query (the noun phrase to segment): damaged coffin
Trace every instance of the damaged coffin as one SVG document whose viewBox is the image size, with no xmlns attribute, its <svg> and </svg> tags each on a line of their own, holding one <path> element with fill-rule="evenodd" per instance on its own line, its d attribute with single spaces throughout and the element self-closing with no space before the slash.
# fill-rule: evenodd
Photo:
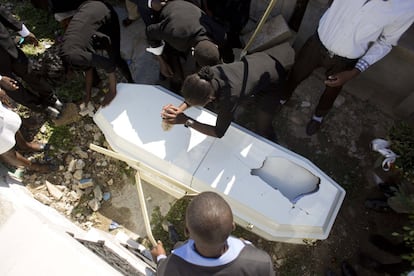
<svg viewBox="0 0 414 276">
<path fill-rule="evenodd" d="M 305 158 L 279 145 L 269 141 L 233 123 L 222 139 L 206 136 L 191 128 L 185 128 L 181 125 L 175 125 L 168 131 L 162 130 L 160 113 L 163 105 L 171 103 L 177 106 L 182 102 L 182 98 L 159 86 L 128 84 L 117 84 L 118 94 L 111 104 L 99 110 L 94 117 L 94 121 L 103 132 L 107 141 L 113 150 L 156 170 L 196 192 L 213 191 L 220 193 L 231 205 L 237 224 L 269 240 L 299 243 L 311 240 L 327 238 L 343 201 L 345 194 L 345 190 L 311 162 Z M 178 198 L 185 195 L 187 191 L 146 171 L 140 173 L 145 180 Z M 215 124 L 216 115 L 206 109 L 192 107 L 184 112 L 189 116 L 203 123 Z"/>
</svg>

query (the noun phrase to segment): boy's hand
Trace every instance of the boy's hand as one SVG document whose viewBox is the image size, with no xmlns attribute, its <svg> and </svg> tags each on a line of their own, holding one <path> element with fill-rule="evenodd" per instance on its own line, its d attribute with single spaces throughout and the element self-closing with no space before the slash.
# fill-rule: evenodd
<svg viewBox="0 0 414 276">
<path fill-rule="evenodd" d="M 152 248 L 151 253 L 152 256 L 155 262 L 157 262 L 157 257 L 161 255 L 165 255 L 166 257 L 166 252 L 161 241 L 158 241 L 156 246 Z"/>
</svg>

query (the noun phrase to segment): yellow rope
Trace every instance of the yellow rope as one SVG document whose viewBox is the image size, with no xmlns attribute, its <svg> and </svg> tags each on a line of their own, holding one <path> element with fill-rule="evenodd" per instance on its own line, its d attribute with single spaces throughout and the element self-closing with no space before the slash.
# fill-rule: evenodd
<svg viewBox="0 0 414 276">
<path fill-rule="evenodd" d="M 270 13 L 274 7 L 277 2 L 277 0 L 271 0 L 261 19 L 258 24 L 254 32 L 250 38 L 246 45 L 242 51 L 240 55 L 240 58 L 244 57 L 247 54 L 248 50 L 250 47 L 255 38 L 262 28 Z"/>
</svg>

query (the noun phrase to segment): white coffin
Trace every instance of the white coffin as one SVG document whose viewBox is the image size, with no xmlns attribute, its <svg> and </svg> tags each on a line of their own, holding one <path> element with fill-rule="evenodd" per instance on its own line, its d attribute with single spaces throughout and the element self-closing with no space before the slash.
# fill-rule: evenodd
<svg viewBox="0 0 414 276">
<path fill-rule="evenodd" d="M 177 125 L 167 132 L 162 129 L 160 113 L 162 106 L 171 103 L 177 106 L 182 102 L 182 98 L 159 86 L 131 84 L 117 84 L 118 94 L 110 105 L 97 111 L 93 119 L 103 132 L 113 150 L 156 170 L 194 191 L 200 192 L 210 190 L 220 193 L 231 205 L 236 223 L 269 240 L 299 243 L 306 240 L 323 239 L 327 238 L 345 196 L 345 190 L 307 159 L 279 145 L 269 141 L 235 124 L 231 125 L 222 139 L 206 136 L 193 129 Z M 183 196 L 188 192 L 173 183 L 169 183 L 151 172 L 141 172 L 146 180 L 176 197 Z M 216 115 L 206 109 L 193 107 L 187 110 L 186 114 L 204 123 L 214 124 Z"/>
</svg>

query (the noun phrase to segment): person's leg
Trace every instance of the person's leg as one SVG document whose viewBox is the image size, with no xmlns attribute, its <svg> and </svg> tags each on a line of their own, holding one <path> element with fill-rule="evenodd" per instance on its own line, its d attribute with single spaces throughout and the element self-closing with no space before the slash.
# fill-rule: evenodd
<svg viewBox="0 0 414 276">
<path fill-rule="evenodd" d="M 289 73 L 286 84 L 284 88 L 280 94 L 280 99 L 284 102 L 290 99 L 297 86 L 311 74 L 317 67 L 321 66 L 321 61 L 322 57 L 321 52 L 321 44 L 316 34 L 307 40 L 307 41 L 301 49 L 296 57 L 295 62 Z"/>
<path fill-rule="evenodd" d="M 325 86 L 325 89 L 319 100 L 318 104 L 315 110 L 314 115 L 307 125 L 306 130 L 307 135 L 313 135 L 320 129 L 323 119 L 328 113 L 332 107 L 337 97 L 342 90 L 342 86 L 335 87 Z M 326 78 L 333 74 L 334 74 L 348 70 L 351 70 L 354 66 L 357 60 L 352 60 L 336 57 L 330 58 L 329 56 L 325 56 L 323 60 L 323 65 L 326 69 Z"/>
<path fill-rule="evenodd" d="M 165 60 L 170 67 L 173 73 L 172 77 L 170 79 L 169 77 L 170 90 L 174 92 L 179 94 L 181 89 L 182 84 L 184 79 L 184 73 L 180 58 L 183 54 L 182 53 L 177 51 L 167 44 L 166 45 L 164 49 L 163 56 Z"/>
<path fill-rule="evenodd" d="M 273 121 L 273 113 L 270 113 L 263 110 L 259 109 L 256 114 L 256 125 L 257 133 L 266 138 L 273 141 L 275 140 L 276 136 L 272 123 Z"/>
<path fill-rule="evenodd" d="M 108 81 L 109 91 L 106 93 L 104 98 L 102 102 L 102 106 L 105 106 L 109 104 L 115 97 L 117 92 L 116 89 L 116 82 L 117 84 L 115 72 L 111 72 L 113 73 L 108 73 Z"/>
<path fill-rule="evenodd" d="M 57 99 L 54 95 L 51 87 L 43 77 L 32 73 L 29 67 L 28 59 L 24 53 L 19 49 L 18 52 L 18 58 L 12 61 L 12 69 L 15 74 L 23 79 L 26 83 L 29 88 L 36 93 L 41 105 L 45 107 L 54 106 Z"/>
<path fill-rule="evenodd" d="M 17 131 L 15 136 L 16 144 L 20 150 L 25 151 L 40 151 L 44 149 L 44 144 L 42 144 L 34 142 L 28 142 L 23 136 L 20 130 L 18 131 Z"/>
<path fill-rule="evenodd" d="M 13 64 L 16 60 L 8 54 L 9 53 L 2 48 L 4 47 L 0 47 L 0 58 L 1 62 L 0 71 L 0 75 L 7 76 L 14 79 L 19 82 L 17 84 L 19 89 L 15 91 L 10 91 L 3 87 L 9 97 L 15 101 L 27 107 L 36 111 L 41 111 L 41 100 L 35 95 L 24 88 L 22 84 L 18 81 L 13 72 Z"/>
<path fill-rule="evenodd" d="M 137 5 L 138 11 L 140 15 L 146 26 L 150 25 L 150 24 L 154 23 L 155 17 L 154 19 L 154 14 L 153 10 L 148 7 L 148 0 L 133 0 L 133 2 Z"/>
<path fill-rule="evenodd" d="M 342 86 L 336 87 L 332 87 L 326 86 L 324 91 L 319 100 L 319 102 L 315 110 L 315 116 L 320 117 L 324 117 L 329 111 L 332 107 L 335 100 L 339 94 L 342 89 Z"/>
<path fill-rule="evenodd" d="M 343 86 L 334 87 L 326 86 L 324 91 L 319 100 L 319 102 L 315 110 L 315 116 L 324 117 L 329 111 L 332 107 L 335 100 L 341 91 Z M 331 75 L 348 70 L 351 70 L 354 66 L 357 60 L 351 60 L 340 58 L 336 58 L 330 59 L 327 56 L 323 62 L 323 66 L 327 69 L 325 74 L 327 79 Z"/>
<path fill-rule="evenodd" d="M 39 164 L 31 162 L 31 161 L 23 156 L 14 149 L 12 149 L 0 155 L 0 160 L 12 166 L 17 167 L 23 167 L 31 171 L 43 173 L 49 172 L 49 166 L 46 164 Z"/>
<path fill-rule="evenodd" d="M 130 0 L 125 0 L 126 10 L 127 8 L 128 18 L 131 20 L 135 20 L 139 18 L 138 8 L 136 3 L 135 3 Z"/>
<path fill-rule="evenodd" d="M 85 96 L 83 102 L 84 100 L 85 105 L 89 105 L 88 104 L 91 99 L 92 90 L 94 78 L 94 71 L 96 71 L 97 70 L 93 68 L 89 68 L 89 69 L 85 71 Z"/>
<path fill-rule="evenodd" d="M 281 68 L 279 68 L 278 73 L 280 75 L 281 79 L 279 83 L 270 86 L 266 89 L 258 93 L 255 98 L 257 102 L 256 122 L 256 128 L 258 133 L 262 136 L 270 140 L 275 141 L 276 139 L 276 133 L 273 127 L 273 118 L 276 112 L 274 107 L 278 105 L 279 98 L 277 92 L 283 87 L 284 83 L 284 70 Z"/>
<path fill-rule="evenodd" d="M 111 19 L 108 28 L 109 32 L 108 34 L 111 40 L 110 50 L 109 48 L 108 53 L 110 58 L 117 66 L 129 83 L 134 83 L 129 67 L 125 60 L 121 57 L 120 48 L 120 39 L 121 41 L 120 32 L 120 28 L 117 14 L 111 7 Z"/>
</svg>

